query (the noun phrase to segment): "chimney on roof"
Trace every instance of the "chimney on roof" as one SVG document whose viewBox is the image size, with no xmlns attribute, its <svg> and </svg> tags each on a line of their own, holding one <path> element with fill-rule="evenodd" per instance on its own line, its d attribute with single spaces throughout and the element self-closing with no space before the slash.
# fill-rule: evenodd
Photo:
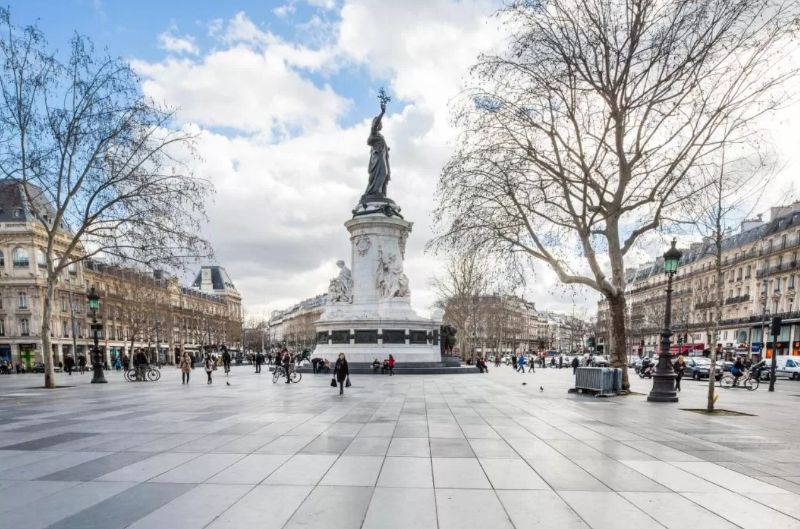
<svg viewBox="0 0 800 529">
<path fill-rule="evenodd" d="M 755 218 L 751 219 L 745 219 L 740 225 L 740 234 L 750 230 L 758 227 L 764 224 L 762 218 L 762 214 L 758 214 Z M 775 207 L 771 209 L 776 209 Z"/>
<path fill-rule="evenodd" d="M 770 208 L 770 220 L 773 221 L 776 219 L 793 213 L 800 212 L 800 201 L 798 201 L 786 206 L 778 206 Z"/>
</svg>

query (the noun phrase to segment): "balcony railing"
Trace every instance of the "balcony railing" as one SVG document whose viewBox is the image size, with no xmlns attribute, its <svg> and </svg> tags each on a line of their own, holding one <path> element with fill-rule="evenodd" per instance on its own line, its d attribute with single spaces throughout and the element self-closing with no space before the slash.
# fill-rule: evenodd
<svg viewBox="0 0 800 529">
<path fill-rule="evenodd" d="M 745 295 L 730 297 L 725 300 L 725 305 L 730 304 L 746 302 L 750 300 L 750 298 L 749 294 L 745 294 Z"/>
<path fill-rule="evenodd" d="M 757 279 L 760 279 L 783 272 L 793 270 L 800 268 L 798 261 L 793 260 L 777 265 L 771 267 L 767 267 L 763 269 L 757 271 L 756 276 Z"/>
<path fill-rule="evenodd" d="M 717 302 L 713 300 L 711 301 L 702 302 L 695 304 L 695 310 L 700 310 L 710 308 L 715 306 Z"/>
</svg>

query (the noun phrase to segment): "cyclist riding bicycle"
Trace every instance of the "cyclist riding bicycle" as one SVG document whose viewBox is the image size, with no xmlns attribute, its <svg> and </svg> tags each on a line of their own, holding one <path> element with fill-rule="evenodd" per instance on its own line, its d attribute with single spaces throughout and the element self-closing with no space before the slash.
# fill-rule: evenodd
<svg viewBox="0 0 800 529">
<path fill-rule="evenodd" d="M 286 382 L 287 384 L 291 383 L 290 378 L 290 367 L 292 363 L 292 359 L 288 349 L 283 349 L 282 364 L 284 369 L 284 373 L 286 377 Z"/>
<path fill-rule="evenodd" d="M 731 369 L 731 373 L 734 377 L 734 385 L 737 383 L 739 378 L 744 375 L 745 367 L 741 357 L 737 357 L 735 362 Z"/>
</svg>

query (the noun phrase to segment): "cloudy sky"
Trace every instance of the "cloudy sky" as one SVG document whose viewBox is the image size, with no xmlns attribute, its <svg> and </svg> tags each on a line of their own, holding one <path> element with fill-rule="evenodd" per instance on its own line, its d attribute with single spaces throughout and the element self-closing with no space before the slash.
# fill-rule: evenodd
<svg viewBox="0 0 800 529">
<path fill-rule="evenodd" d="M 463 85 L 465 73 L 480 51 L 499 47 L 502 37 L 492 16 L 499 1 L 406 0 L 395 2 L 376 0 L 313 0 L 212 2 L 139 0 L 135 2 L 100 0 L 12 0 L 12 15 L 19 26 L 37 21 L 52 45 L 63 49 L 74 30 L 90 36 L 98 47 L 130 60 L 142 78 L 144 93 L 177 109 L 179 121 L 200 129 L 198 174 L 214 182 L 217 192 L 208 206 L 210 221 L 206 234 L 215 248 L 218 263 L 227 269 L 242 294 L 248 314 L 258 317 L 324 291 L 340 257 L 349 260 L 349 242 L 343 225 L 366 185 L 368 123 L 377 110 L 376 91 L 384 85 L 392 96 L 384 132 L 392 151 L 392 179 L 388 194 L 402 207 L 405 218 L 415 223 L 408 245 L 406 268 L 411 284 L 413 305 L 422 313 L 428 313 L 435 297 L 430 282 L 441 266 L 440 259 L 423 251 L 431 235 L 431 213 L 436 180 L 453 144 L 448 103 Z M 551 271 L 537 266 L 537 276 L 524 291 L 542 309 L 594 311 L 596 295 L 558 286 Z M 785 167 L 795 166 L 796 134 L 776 132 L 777 149 L 786 154 Z M 777 122 L 789 131 L 793 120 L 788 113 Z M 636 259 L 647 259 L 645 248 Z"/>
</svg>

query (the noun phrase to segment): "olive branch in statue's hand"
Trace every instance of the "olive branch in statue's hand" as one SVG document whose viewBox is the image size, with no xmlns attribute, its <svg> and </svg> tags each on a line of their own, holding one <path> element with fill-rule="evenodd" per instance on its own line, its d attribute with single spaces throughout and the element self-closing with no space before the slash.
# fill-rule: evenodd
<svg viewBox="0 0 800 529">
<path fill-rule="evenodd" d="M 386 104 L 391 101 L 391 97 L 388 95 L 383 87 L 381 87 L 378 92 L 378 99 L 380 103 L 381 112 L 385 112 Z"/>
</svg>

